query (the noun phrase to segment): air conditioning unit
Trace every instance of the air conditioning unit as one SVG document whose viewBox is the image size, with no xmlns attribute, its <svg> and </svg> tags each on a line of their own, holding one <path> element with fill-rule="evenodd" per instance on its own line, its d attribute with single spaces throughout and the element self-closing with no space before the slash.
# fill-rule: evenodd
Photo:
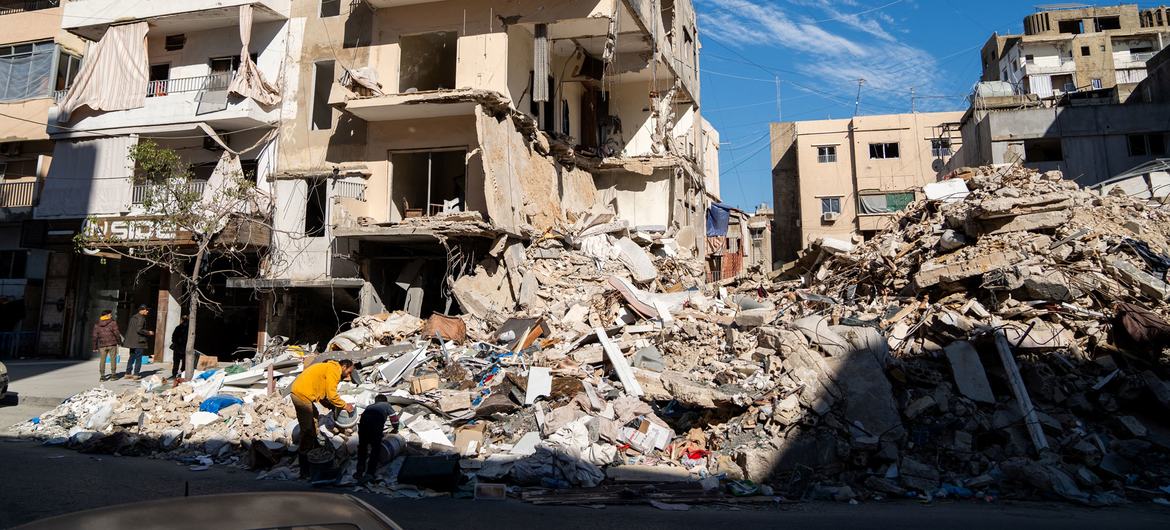
<svg viewBox="0 0 1170 530">
<path fill-rule="evenodd" d="M 826 223 L 836 222 L 840 217 L 840 213 L 832 212 L 822 214 L 822 222 L 828 222 Z"/>
</svg>

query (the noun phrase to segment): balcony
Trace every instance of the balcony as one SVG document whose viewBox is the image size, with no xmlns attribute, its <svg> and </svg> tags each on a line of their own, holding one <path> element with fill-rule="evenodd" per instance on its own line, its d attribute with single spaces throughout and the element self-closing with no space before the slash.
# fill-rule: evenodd
<svg viewBox="0 0 1170 530">
<path fill-rule="evenodd" d="M 1076 62 L 1070 57 L 1042 57 L 1030 63 L 1024 65 L 1024 75 L 1040 75 L 1051 74 L 1074 73 L 1076 70 Z"/>
<path fill-rule="evenodd" d="M 1123 52 L 1113 54 L 1114 61 L 1116 69 L 1137 68 L 1142 68 L 1146 66 L 1146 62 L 1153 58 L 1157 52 L 1141 52 L 1137 53 Z"/>
<path fill-rule="evenodd" d="M 151 21 L 151 31 L 164 34 L 182 33 L 237 26 L 239 18 L 239 6 L 251 4 L 254 8 L 254 22 L 258 24 L 289 19 L 291 12 L 291 0 L 192 0 L 182 1 L 118 0 L 70 0 L 65 6 L 62 19 L 62 28 L 90 40 L 99 40 L 110 24 L 144 20 Z"/>
<path fill-rule="evenodd" d="M 60 0 L 26 0 L 22 1 L 4 0 L 0 0 L 0 16 L 5 15 L 35 11 L 54 8 L 60 5 Z"/>
<path fill-rule="evenodd" d="M 163 191 L 163 187 L 156 184 L 135 184 L 132 189 L 132 204 L 138 206 L 145 204 L 147 199 L 154 193 Z M 185 192 L 202 196 L 206 189 L 207 181 L 199 180 L 188 182 Z"/>
<path fill-rule="evenodd" d="M 13 208 L 30 208 L 36 206 L 39 196 L 40 180 L 28 180 L 26 181 L 10 182 L 0 183 L 0 208 L 10 209 Z"/>
<path fill-rule="evenodd" d="M 265 109 L 251 99 L 228 95 L 227 89 L 235 72 L 218 72 L 210 75 L 151 81 L 143 88 L 147 96 L 144 107 L 120 111 L 95 112 L 85 107 L 75 112 L 70 127 L 78 129 L 99 130 L 159 125 L 205 122 L 214 127 L 229 128 L 244 128 L 273 123 L 278 119 L 279 108 Z M 49 113 L 50 121 L 57 122 L 58 108 L 53 106 Z M 65 96 L 66 91 L 56 91 L 53 98 L 59 103 Z"/>
</svg>

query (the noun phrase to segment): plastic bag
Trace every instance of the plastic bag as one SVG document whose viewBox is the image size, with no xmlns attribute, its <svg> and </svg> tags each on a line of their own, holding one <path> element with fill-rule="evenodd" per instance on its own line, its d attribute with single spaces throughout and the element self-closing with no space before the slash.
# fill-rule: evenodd
<svg viewBox="0 0 1170 530">
<path fill-rule="evenodd" d="M 209 412 L 218 414 L 220 410 L 235 405 L 241 405 L 244 403 L 242 399 L 228 395 L 217 395 L 203 401 L 200 405 L 199 410 L 203 412 Z"/>
</svg>

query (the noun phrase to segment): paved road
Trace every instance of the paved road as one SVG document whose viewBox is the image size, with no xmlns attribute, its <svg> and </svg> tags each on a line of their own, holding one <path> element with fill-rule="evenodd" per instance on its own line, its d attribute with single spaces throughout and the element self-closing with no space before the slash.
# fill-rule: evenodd
<svg viewBox="0 0 1170 530">
<path fill-rule="evenodd" d="M 805 530 L 848 528 L 898 528 L 902 530 L 952 530 L 995 527 L 1063 530 L 1113 528 L 1136 528 L 1165 529 L 1170 521 L 1170 509 L 1150 505 L 1091 510 L 1063 505 L 1002 503 L 994 505 L 937 503 L 930 505 L 902 502 L 853 506 L 842 504 L 816 504 L 741 510 L 713 507 L 697 507 L 687 512 L 667 512 L 648 507 L 617 506 L 602 508 L 534 506 L 516 501 L 492 502 L 438 498 L 422 500 L 400 499 L 359 494 L 408 529 L 506 529 L 545 528 L 595 530 L 602 528 L 650 530 L 655 529 L 700 528 L 708 529 L 791 528 Z M 25 441 L 0 441 L 0 529 L 53 515 L 131 501 L 181 496 L 188 486 L 192 495 L 235 492 L 308 489 L 300 482 L 256 481 L 254 473 L 225 467 L 197 472 L 171 462 L 150 459 L 84 455 L 63 449 L 41 447 Z"/>
</svg>

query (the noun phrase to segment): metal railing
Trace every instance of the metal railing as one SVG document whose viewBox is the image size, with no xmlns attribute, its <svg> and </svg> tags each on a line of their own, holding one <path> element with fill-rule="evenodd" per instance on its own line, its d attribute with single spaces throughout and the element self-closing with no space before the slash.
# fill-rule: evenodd
<svg viewBox="0 0 1170 530">
<path fill-rule="evenodd" d="M 1140 53 L 1119 54 L 1114 57 L 1115 62 L 1146 62 L 1153 58 L 1156 54 L 1156 52 L 1138 52 Z"/>
<path fill-rule="evenodd" d="M 363 202 L 367 201 L 365 196 L 367 188 L 366 184 L 360 182 L 338 181 L 335 184 L 335 192 L 338 197 L 354 199 Z"/>
<path fill-rule="evenodd" d="M 162 189 L 163 185 L 153 184 L 135 184 L 132 190 L 132 204 L 137 205 L 143 205 L 150 194 Z M 187 183 L 187 192 L 202 195 L 206 191 L 207 181 L 198 180 Z"/>
<path fill-rule="evenodd" d="M 146 97 L 160 97 L 178 93 L 209 91 L 226 91 L 235 75 L 234 71 L 219 72 L 204 76 L 149 81 L 146 88 Z M 59 104 L 67 94 L 69 90 L 58 90 L 53 93 L 54 101 Z"/>
<path fill-rule="evenodd" d="M 39 181 L 27 181 L 23 182 L 12 182 L 0 184 L 0 207 L 7 208 L 14 208 L 31 207 L 36 206 L 38 197 Z"/>
<path fill-rule="evenodd" d="M 60 0 L 27 0 L 23 1 L 0 1 L 0 15 L 4 15 L 41 10 L 54 8 L 60 5 Z"/>
<path fill-rule="evenodd" d="M 156 97 L 165 96 L 169 94 L 178 93 L 204 91 L 218 91 L 227 90 L 235 72 L 219 72 L 204 76 L 148 81 L 147 97 Z"/>
</svg>

